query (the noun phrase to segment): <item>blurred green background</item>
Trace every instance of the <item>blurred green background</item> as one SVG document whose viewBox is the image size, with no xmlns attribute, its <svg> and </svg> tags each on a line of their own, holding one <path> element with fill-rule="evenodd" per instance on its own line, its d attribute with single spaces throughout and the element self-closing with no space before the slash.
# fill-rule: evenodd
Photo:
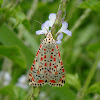
<svg viewBox="0 0 100 100">
<path fill-rule="evenodd" d="M 28 81 L 27 79 L 30 68 L 33 61 L 36 53 L 41 42 L 45 37 L 44 35 L 36 35 L 35 31 L 39 30 L 41 29 L 41 25 L 34 20 L 36 20 L 42 23 L 43 23 L 47 20 L 50 13 L 57 13 L 59 7 L 60 1 L 61 0 L 0 0 L 0 100 L 32 100 L 34 99 L 30 99 L 30 97 L 32 93 L 32 87 L 28 85 Z M 66 82 L 64 86 L 65 87 L 53 87 L 53 88 L 48 85 L 46 85 L 40 88 L 40 94 L 38 88 L 35 88 L 35 90 L 33 90 L 33 98 L 40 100 L 83 100 L 81 99 L 75 99 L 78 97 L 79 93 L 85 93 L 84 100 L 100 100 L 100 0 L 69 0 L 69 2 L 66 8 L 66 15 L 65 19 L 68 23 L 68 29 L 73 32 L 71 38 L 64 34 L 64 38 L 62 39 L 62 43 L 58 45 L 60 50 L 65 70 L 66 74 Z M 85 88 L 85 91 L 81 89 L 83 88 L 81 87 Z M 84 87 L 84 83 L 85 85 L 86 87 Z M 86 78 L 89 77 L 88 79 Z"/>
</svg>

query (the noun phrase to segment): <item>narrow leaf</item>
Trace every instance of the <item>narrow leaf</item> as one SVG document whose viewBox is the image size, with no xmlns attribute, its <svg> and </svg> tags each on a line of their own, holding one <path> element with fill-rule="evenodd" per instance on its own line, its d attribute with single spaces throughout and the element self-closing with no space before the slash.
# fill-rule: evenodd
<svg viewBox="0 0 100 100">
<path fill-rule="evenodd" d="M 98 82 L 96 83 L 91 86 L 90 87 L 87 91 L 87 93 L 95 93 L 100 94 L 100 82 Z"/>
<path fill-rule="evenodd" d="M 26 47 L 22 41 L 18 39 L 14 32 L 10 29 L 8 27 L 6 24 L 3 24 L 0 28 L 0 42 L 7 46 L 18 46 L 21 50 L 24 55 L 25 55 L 25 59 L 27 64 L 27 67 L 31 68 L 30 67 L 32 63 L 34 58 L 32 52 Z M 34 53 L 34 52 L 33 51 L 33 53 Z"/>
</svg>

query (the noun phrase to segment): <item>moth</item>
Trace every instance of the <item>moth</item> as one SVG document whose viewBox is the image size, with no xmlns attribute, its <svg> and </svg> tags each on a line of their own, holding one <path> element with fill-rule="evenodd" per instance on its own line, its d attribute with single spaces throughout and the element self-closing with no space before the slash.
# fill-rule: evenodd
<svg viewBox="0 0 100 100">
<path fill-rule="evenodd" d="M 58 47 L 55 40 L 54 40 L 52 35 L 49 31 L 46 35 L 46 37 L 42 42 L 39 48 L 35 58 L 31 67 L 29 74 L 29 85 L 35 87 L 42 86 L 46 84 L 49 84 L 51 86 L 60 87 L 64 86 L 65 80 L 65 73 L 64 68 L 61 57 Z"/>
</svg>

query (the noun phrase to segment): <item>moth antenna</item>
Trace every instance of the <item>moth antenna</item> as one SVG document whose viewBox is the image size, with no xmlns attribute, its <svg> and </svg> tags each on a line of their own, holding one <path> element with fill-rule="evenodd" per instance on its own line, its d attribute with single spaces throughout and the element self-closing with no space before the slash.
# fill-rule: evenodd
<svg viewBox="0 0 100 100">
<path fill-rule="evenodd" d="M 40 22 L 36 20 L 35 19 L 36 22 L 44 26 L 47 31 L 48 32 L 44 35 L 48 35 L 46 34 L 49 32 L 45 26 L 46 25 L 44 25 Z"/>
<path fill-rule="evenodd" d="M 36 20 L 35 19 L 36 22 L 42 25 L 42 23 Z"/>
</svg>

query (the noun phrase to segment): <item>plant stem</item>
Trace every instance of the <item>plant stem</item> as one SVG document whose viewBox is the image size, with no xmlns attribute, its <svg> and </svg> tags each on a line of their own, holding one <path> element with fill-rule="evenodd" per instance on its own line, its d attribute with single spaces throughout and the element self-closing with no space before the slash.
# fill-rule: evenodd
<svg viewBox="0 0 100 100">
<path fill-rule="evenodd" d="M 66 6 L 70 0 L 61 0 L 58 11 L 56 17 L 56 19 L 51 29 L 51 32 L 54 36 L 56 34 L 61 27 L 62 23 L 62 21 L 63 21 L 66 14 Z M 55 38 L 56 40 L 57 35 Z"/>
<path fill-rule="evenodd" d="M 86 94 L 87 89 L 96 71 L 98 62 L 100 61 L 100 54 L 94 63 L 90 71 L 88 76 L 82 89 L 78 92 L 76 100 L 83 100 Z"/>
<path fill-rule="evenodd" d="M 30 20 L 31 20 L 34 13 L 35 13 L 38 2 L 38 0 L 33 0 L 31 7 L 27 14 L 27 19 Z"/>
<path fill-rule="evenodd" d="M 80 17 L 75 23 L 75 24 L 70 31 L 73 33 L 84 21 L 87 17 L 87 15 L 88 17 L 91 11 L 90 9 L 86 9 L 82 15 Z M 63 41 L 64 42 L 66 42 L 70 37 L 71 36 L 66 36 Z"/>
<path fill-rule="evenodd" d="M 32 92 L 28 99 L 29 100 L 37 100 L 40 90 L 40 88 L 38 87 L 34 88 L 36 87 L 33 87 Z"/>
</svg>

